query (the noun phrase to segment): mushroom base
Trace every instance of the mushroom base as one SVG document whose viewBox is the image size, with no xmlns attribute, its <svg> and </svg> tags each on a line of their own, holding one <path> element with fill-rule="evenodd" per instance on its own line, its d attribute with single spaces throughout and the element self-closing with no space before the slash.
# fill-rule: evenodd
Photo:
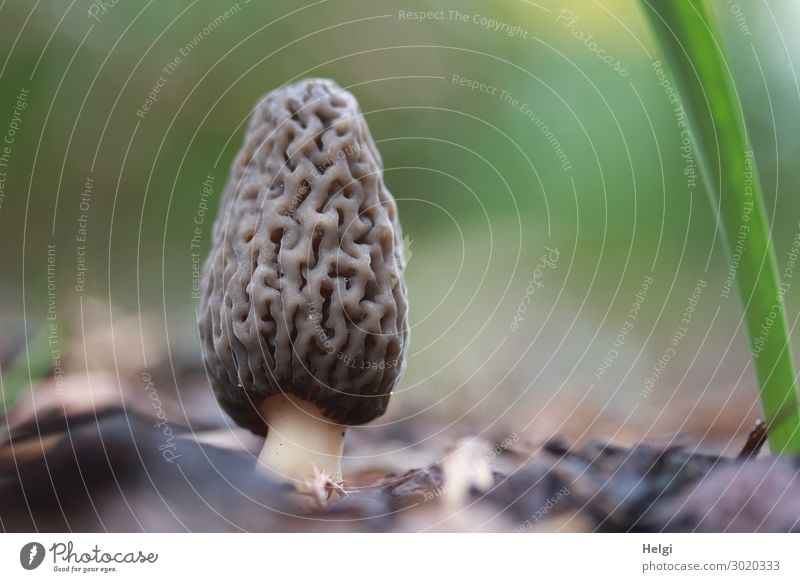
<svg viewBox="0 0 800 582">
<path fill-rule="evenodd" d="M 279 479 L 301 485 L 318 473 L 323 473 L 336 483 L 342 481 L 341 458 L 346 426 L 336 424 L 324 417 L 316 405 L 291 395 L 282 394 L 265 398 L 259 408 L 269 428 L 265 443 L 258 459 L 258 469 Z"/>
</svg>

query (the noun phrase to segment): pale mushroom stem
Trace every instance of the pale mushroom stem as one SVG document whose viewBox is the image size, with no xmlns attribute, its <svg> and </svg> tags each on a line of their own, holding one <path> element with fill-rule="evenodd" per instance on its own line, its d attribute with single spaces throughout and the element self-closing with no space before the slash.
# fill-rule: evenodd
<svg viewBox="0 0 800 582">
<path fill-rule="evenodd" d="M 265 398 L 260 407 L 261 413 L 269 427 L 267 437 L 259 457 L 258 470 L 298 485 L 313 477 L 317 473 L 324 473 L 333 481 L 337 483 L 342 480 L 341 459 L 346 426 L 336 424 L 324 417 L 316 405 L 291 395 L 282 394 Z"/>
</svg>

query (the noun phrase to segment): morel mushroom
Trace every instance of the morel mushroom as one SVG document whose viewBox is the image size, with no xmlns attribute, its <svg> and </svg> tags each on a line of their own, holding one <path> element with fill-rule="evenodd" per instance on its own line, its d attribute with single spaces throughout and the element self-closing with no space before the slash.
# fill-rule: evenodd
<svg viewBox="0 0 800 582">
<path fill-rule="evenodd" d="M 254 110 L 242 148 L 233 165 L 214 228 L 213 245 L 204 268 L 198 318 L 205 362 L 219 403 L 239 425 L 268 437 L 259 458 L 260 467 L 290 480 L 303 481 L 316 471 L 341 480 L 340 460 L 346 427 L 366 423 L 384 414 L 393 388 L 404 370 L 408 336 L 407 307 L 402 239 L 395 201 L 383 183 L 382 160 L 354 97 L 330 80 L 310 79 L 286 86 L 267 95 Z"/>
</svg>

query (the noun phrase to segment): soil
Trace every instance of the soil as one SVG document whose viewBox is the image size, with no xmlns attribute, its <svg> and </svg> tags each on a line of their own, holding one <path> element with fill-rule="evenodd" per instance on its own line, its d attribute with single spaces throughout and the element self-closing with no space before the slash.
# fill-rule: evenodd
<svg viewBox="0 0 800 582">
<path fill-rule="evenodd" d="M 150 413 L 102 401 L 100 406 L 40 407 L 35 417 L 22 406 L 10 417 L 5 444 L 0 444 L 0 528 L 4 531 L 545 531 L 653 532 L 666 531 L 800 531 L 800 459 L 758 456 L 765 430 L 758 426 L 738 458 L 701 454 L 687 447 L 619 446 L 602 441 L 575 446 L 557 437 L 526 450 L 476 440 L 460 440 L 440 462 L 398 473 L 379 467 L 364 467 L 346 475 L 343 493 L 335 493 L 330 502 L 304 513 L 294 509 L 292 487 L 268 480 L 254 472 L 255 459 L 246 440 L 235 445 L 215 437 L 215 427 L 168 425 Z M 482 453 L 487 450 L 496 452 L 489 458 Z"/>
</svg>

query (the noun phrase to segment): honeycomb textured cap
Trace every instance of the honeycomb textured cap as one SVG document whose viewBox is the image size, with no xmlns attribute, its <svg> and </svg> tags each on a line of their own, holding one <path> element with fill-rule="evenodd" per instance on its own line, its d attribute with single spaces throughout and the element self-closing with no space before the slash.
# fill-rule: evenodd
<svg viewBox="0 0 800 582">
<path fill-rule="evenodd" d="M 309 79 L 275 90 L 260 101 L 252 116 L 242 148 L 234 162 L 214 227 L 213 245 L 203 270 L 198 318 L 204 358 L 218 401 L 237 423 L 261 435 L 268 429 L 256 408 L 265 397 L 285 393 L 316 403 L 326 417 L 340 424 L 364 424 L 384 413 L 392 390 L 404 370 L 408 336 L 406 288 L 403 277 L 402 237 L 395 201 L 383 183 L 383 163 L 354 97 L 330 80 Z"/>
</svg>

